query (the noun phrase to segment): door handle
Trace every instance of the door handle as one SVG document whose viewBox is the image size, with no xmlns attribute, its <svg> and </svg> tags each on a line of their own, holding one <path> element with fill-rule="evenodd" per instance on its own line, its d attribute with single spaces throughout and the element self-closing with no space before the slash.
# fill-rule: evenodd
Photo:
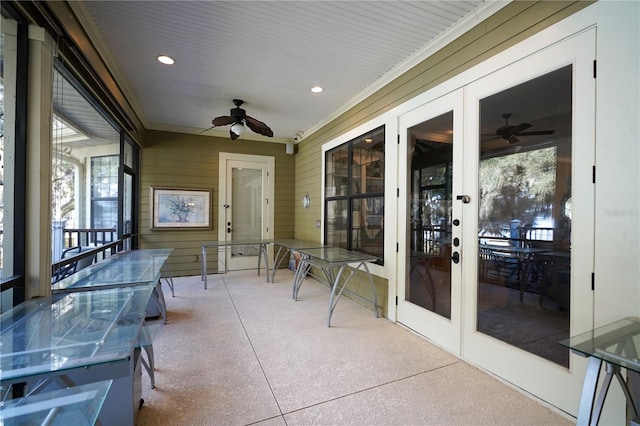
<svg viewBox="0 0 640 426">
<path fill-rule="evenodd" d="M 232 232 L 231 228 L 228 227 L 227 229 L 227 233 L 231 233 Z"/>
<path fill-rule="evenodd" d="M 454 262 L 452 263 L 458 264 L 460 261 L 460 257 L 459 252 L 456 251 L 452 253 L 451 260 Z"/>
<path fill-rule="evenodd" d="M 471 199 L 470 196 L 466 195 L 459 195 L 455 197 L 457 198 L 455 199 L 460 200 L 465 204 L 466 204 L 470 203 Z"/>
</svg>

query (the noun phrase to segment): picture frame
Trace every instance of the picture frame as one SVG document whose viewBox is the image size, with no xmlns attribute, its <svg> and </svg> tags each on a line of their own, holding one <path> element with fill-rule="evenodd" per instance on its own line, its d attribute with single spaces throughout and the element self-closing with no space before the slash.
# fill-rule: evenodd
<svg viewBox="0 0 640 426">
<path fill-rule="evenodd" d="M 179 229 L 190 229 L 195 230 L 212 229 L 211 214 L 212 212 L 211 207 L 212 189 L 184 188 L 156 187 L 150 187 L 150 230 Z"/>
</svg>

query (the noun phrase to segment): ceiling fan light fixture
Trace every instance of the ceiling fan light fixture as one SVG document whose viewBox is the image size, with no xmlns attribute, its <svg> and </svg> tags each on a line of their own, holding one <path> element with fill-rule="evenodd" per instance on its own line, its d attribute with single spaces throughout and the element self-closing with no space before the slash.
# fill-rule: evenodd
<svg viewBox="0 0 640 426">
<path fill-rule="evenodd" d="M 158 57 L 157 55 L 157 60 L 163 64 L 168 65 L 173 65 L 175 62 L 175 60 L 169 56 L 165 55 L 159 55 Z"/>
<path fill-rule="evenodd" d="M 231 127 L 230 129 L 232 133 L 233 133 L 238 137 L 242 136 L 244 129 L 244 125 L 241 123 L 234 123 Z"/>
<path fill-rule="evenodd" d="M 233 103 L 237 106 L 229 111 L 231 113 L 227 116 L 221 116 L 217 117 L 212 120 L 213 127 L 231 125 L 230 132 L 231 139 L 235 140 L 243 134 L 245 124 L 251 131 L 267 137 L 273 137 L 273 131 L 264 123 L 250 116 L 246 115 L 246 111 L 240 107 L 245 101 L 238 99 L 233 99 Z"/>
</svg>

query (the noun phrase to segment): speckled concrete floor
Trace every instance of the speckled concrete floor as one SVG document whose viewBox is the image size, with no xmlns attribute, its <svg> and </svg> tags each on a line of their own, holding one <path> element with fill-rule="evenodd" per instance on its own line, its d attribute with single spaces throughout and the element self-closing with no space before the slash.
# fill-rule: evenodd
<svg viewBox="0 0 640 426">
<path fill-rule="evenodd" d="M 571 425 L 572 421 L 431 344 L 426 340 L 383 318 L 376 319 L 371 312 L 347 299 L 342 299 L 335 309 L 331 329 L 325 326 L 329 289 L 313 280 L 306 280 L 297 302 L 291 299 L 292 272 L 284 270 L 278 272 L 275 283 L 269 283 L 251 271 L 209 276 L 208 290 L 204 290 L 199 277 L 175 278 L 175 298 L 167 294 L 168 321 L 155 340 L 156 388 L 150 389 L 148 377 L 143 375 L 144 405 L 139 412 L 138 425 L 501 425 Z"/>
</svg>

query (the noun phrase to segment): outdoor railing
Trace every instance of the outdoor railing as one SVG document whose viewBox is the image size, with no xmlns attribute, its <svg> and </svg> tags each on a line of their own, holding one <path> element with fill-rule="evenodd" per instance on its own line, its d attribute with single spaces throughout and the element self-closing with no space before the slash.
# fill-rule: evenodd
<svg viewBox="0 0 640 426">
<path fill-rule="evenodd" d="M 132 245 L 132 240 L 135 234 L 131 234 L 121 239 L 96 246 L 76 246 L 81 250 L 68 257 L 64 257 L 52 264 L 52 283 L 64 277 L 61 272 L 76 264 L 83 259 L 93 257 L 96 262 L 100 259 L 104 259 L 121 251 L 129 250 Z"/>
<path fill-rule="evenodd" d="M 78 246 L 100 245 L 112 242 L 117 239 L 117 232 L 116 228 L 82 228 L 78 229 L 66 228 L 63 231 L 64 248 L 68 248 Z"/>
</svg>

